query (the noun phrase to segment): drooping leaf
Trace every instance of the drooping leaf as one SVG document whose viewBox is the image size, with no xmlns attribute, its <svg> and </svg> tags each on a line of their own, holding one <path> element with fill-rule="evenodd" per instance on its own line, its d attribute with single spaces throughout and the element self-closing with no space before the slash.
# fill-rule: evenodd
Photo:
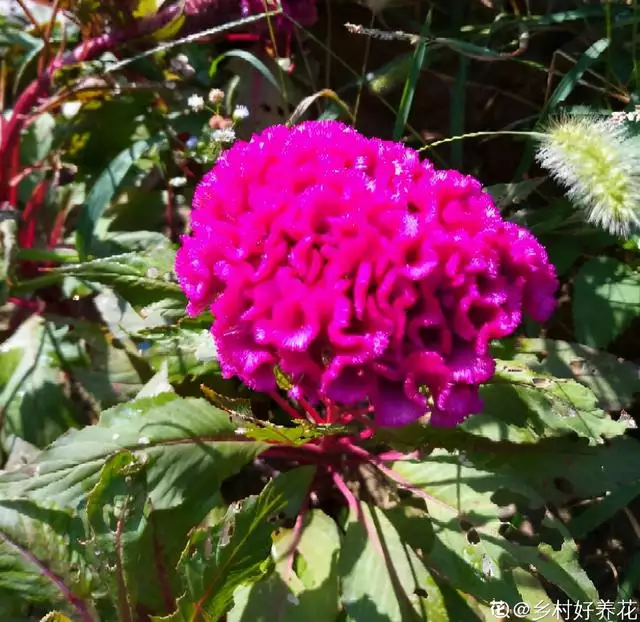
<svg viewBox="0 0 640 622">
<path fill-rule="evenodd" d="M 59 268 L 56 273 L 60 275 L 70 275 L 91 282 L 101 283 L 111 288 L 136 308 L 166 299 L 170 299 L 181 303 L 184 311 L 185 299 L 181 289 L 175 279 L 173 268 L 176 254 L 164 248 L 143 253 L 128 253 Z"/>
<path fill-rule="evenodd" d="M 507 491 L 530 504 L 539 505 L 542 501 L 537 492 L 513 470 L 481 468 L 455 454 L 436 449 L 427 460 L 420 462 L 396 462 L 392 468 L 402 479 L 421 490 L 434 528 L 435 542 L 427 558 L 427 564 L 437 570 L 457 587 L 486 602 L 496 598 L 511 604 L 519 603 L 520 597 L 513 581 L 512 567 L 533 568 L 542 576 L 565 592 L 569 598 L 581 601 L 593 601 L 598 597 L 597 592 L 578 562 L 575 544 L 564 527 L 557 522 L 547 522 L 546 528 L 557 530 L 560 538 L 564 543 L 559 551 L 533 538 L 523 542 L 509 536 L 500 518 L 501 510 L 494 496 Z"/>
<path fill-rule="evenodd" d="M 629 406 L 640 389 L 640 367 L 632 362 L 622 360 L 612 354 L 594 349 L 580 344 L 550 339 L 535 339 L 519 338 L 515 340 L 504 340 L 494 346 L 493 351 L 496 356 L 502 359 L 510 359 L 527 365 L 532 371 L 560 378 L 572 378 L 589 387 L 598 399 L 600 408 L 616 411 Z"/>
<path fill-rule="evenodd" d="M 591 347 L 604 348 L 621 334 L 640 313 L 640 273 L 630 266 L 610 257 L 599 257 L 588 260 L 581 268 L 575 279 L 573 293 L 573 309 L 574 327 L 577 341 Z"/>
<path fill-rule="evenodd" d="M 169 622 L 194 622 L 199 619 L 208 622 L 215 622 L 233 605 L 233 594 L 238 587 L 256 582 L 271 569 L 270 553 L 272 545 L 272 534 L 283 517 L 296 515 L 315 473 L 314 467 L 302 467 L 278 476 L 268 484 L 259 496 L 246 498 L 231 505 L 223 521 L 212 528 L 199 530 L 193 534 L 183 554 L 181 561 L 187 591 L 178 603 L 178 609 L 170 616 L 154 619 Z"/>
<path fill-rule="evenodd" d="M 38 461 L 0 477 L 0 494 L 10 497 L 23 496 L 36 500 L 54 501 L 60 505 L 76 507 L 96 484 L 105 461 L 114 453 L 124 450 L 129 451 L 144 463 L 149 500 L 156 510 L 175 508 L 193 499 L 205 500 L 213 497 L 224 480 L 234 474 L 267 447 L 264 443 L 244 439 L 235 434 L 235 427 L 229 420 L 227 414 L 200 399 L 182 399 L 171 393 L 164 393 L 153 398 L 144 398 L 117 406 L 103 413 L 98 424 L 62 436 L 39 456 Z"/>
<path fill-rule="evenodd" d="M 275 567 L 275 571 L 253 585 L 239 588 L 234 595 L 235 606 L 227 615 L 228 622 L 294 622 L 305 619 L 321 622 L 335 622 L 339 609 L 339 580 L 336 567 L 340 545 L 340 537 L 336 523 L 320 510 L 313 510 L 309 514 L 298 543 L 294 546 L 292 529 L 280 529 L 271 551 Z"/>
</svg>

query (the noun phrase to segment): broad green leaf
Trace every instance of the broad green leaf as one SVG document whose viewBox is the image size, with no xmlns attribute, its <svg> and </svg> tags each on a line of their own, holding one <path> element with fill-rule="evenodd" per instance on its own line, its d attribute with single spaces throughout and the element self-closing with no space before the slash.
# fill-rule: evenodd
<svg viewBox="0 0 640 622">
<path fill-rule="evenodd" d="M 142 155 L 155 145 L 159 143 L 159 139 L 137 141 L 117 155 L 97 179 L 86 199 L 86 203 L 80 213 L 76 234 L 76 247 L 81 258 L 85 259 L 91 252 L 96 228 L 98 221 L 117 192 L 121 183 L 131 167 Z"/>
<path fill-rule="evenodd" d="M 487 602 L 496 597 L 513 605 L 520 600 L 511 571 L 512 567 L 531 568 L 560 589 L 570 598 L 581 601 L 593 601 L 598 597 L 597 592 L 578 563 L 576 545 L 560 523 L 547 521 L 546 528 L 558 530 L 564 541 L 561 551 L 555 551 L 550 545 L 540 544 L 534 537 L 528 542 L 519 543 L 514 539 L 506 537 L 500 515 L 500 506 L 495 502 L 494 495 L 501 491 L 509 492 L 533 505 L 539 505 L 542 501 L 536 492 L 514 471 L 482 469 L 454 454 L 436 449 L 424 462 L 395 462 L 393 469 L 401 478 L 422 491 L 424 500 L 434 527 L 435 543 L 428 556 L 426 563 L 436 569 L 457 587 Z"/>
<path fill-rule="evenodd" d="M 583 265 L 576 277 L 573 290 L 573 309 L 574 327 L 577 341 L 596 348 L 603 348 L 623 333 L 635 317 L 640 316 L 640 273 L 630 266 L 609 257 L 598 257 L 590 260 Z"/>
<path fill-rule="evenodd" d="M 91 589 L 91 576 L 78 552 L 77 540 L 83 533 L 80 520 L 69 512 L 42 507 L 27 501 L 12 502 L 3 500 L 0 504 L 0 590 L 19 595 L 25 602 L 54 604 L 75 607 L 77 612 L 87 609 L 87 599 Z"/>
<path fill-rule="evenodd" d="M 90 535 L 86 540 L 86 549 L 94 567 L 99 569 L 101 586 L 108 589 L 121 618 L 127 618 L 127 611 L 143 609 L 157 613 L 169 613 L 182 590 L 176 570 L 176 566 L 188 537 L 188 532 L 202 521 L 213 504 L 196 502 L 169 510 L 155 510 L 148 497 L 148 489 L 145 473 L 146 465 L 129 452 L 120 452 L 108 459 L 102 469 L 99 481 L 89 495 L 86 510 Z M 120 570 L 116 575 L 111 571 L 114 566 Z M 144 582 L 139 581 L 144 575 Z"/>
<path fill-rule="evenodd" d="M 144 253 L 128 253 L 102 259 L 98 259 L 75 265 L 69 265 L 56 269 L 58 276 L 69 275 L 91 282 L 100 283 L 109 287 L 119 294 L 134 307 L 144 306 L 168 298 L 181 303 L 184 315 L 185 298 L 173 272 L 175 253 L 166 249 L 155 249 Z"/>
<path fill-rule="evenodd" d="M 525 364 L 535 372 L 561 378 L 572 378 L 588 386 L 599 400 L 599 406 L 606 410 L 616 411 L 629 406 L 633 401 L 635 395 L 640 392 L 640 367 L 632 362 L 622 360 L 612 354 L 596 350 L 580 344 L 549 339 L 533 339 L 519 338 L 515 340 L 503 340 L 494 346 L 493 351 L 496 356 L 503 359 L 510 359 Z"/>
<path fill-rule="evenodd" d="M 196 377 L 219 371 L 217 353 L 210 329 L 184 322 L 178 325 L 139 331 L 136 336 L 140 357 L 151 365 L 157 371 L 166 363 L 169 380 L 173 382 L 180 382 L 189 377 Z"/>
<path fill-rule="evenodd" d="M 317 622 L 335 622 L 339 609 L 339 581 L 336 567 L 340 545 L 340 536 L 336 522 L 320 510 L 311 510 L 297 545 L 293 546 L 293 529 L 279 529 L 279 537 L 272 548 L 272 555 L 275 565 L 275 571 L 252 586 L 239 588 L 234 595 L 235 606 L 227 615 L 228 622 L 296 622 L 300 620 L 313 620 Z M 295 554 L 294 561 L 290 558 Z"/>
<path fill-rule="evenodd" d="M 62 342 L 67 332 L 66 328 L 56 329 L 39 315 L 33 315 L 20 326 L 16 332 L 0 345 L 0 407 L 4 413 L 4 424 L 3 431 L 5 435 L 13 434 L 32 444 L 43 447 L 69 428 L 78 426 L 74 405 L 67 395 L 63 365 L 78 357 L 78 353 Z M 69 355 L 69 360 L 61 361 L 61 355 Z"/>
<path fill-rule="evenodd" d="M 0 493 L 8 497 L 22 496 L 36 500 L 54 501 L 60 505 L 75 507 L 83 501 L 99 480 L 100 472 L 107 459 L 117 451 L 130 451 L 144 464 L 149 499 L 156 510 L 170 509 L 194 500 L 212 499 L 224 480 L 234 474 L 267 447 L 264 443 L 244 439 L 235 434 L 235 426 L 230 422 L 227 414 L 200 399 L 182 399 L 168 392 L 152 398 L 144 398 L 118 406 L 104 412 L 98 424 L 62 436 L 39 456 L 38 461 L 0 477 Z"/>
<path fill-rule="evenodd" d="M 586 438 L 593 444 L 600 443 L 605 439 L 624 434 L 628 427 L 622 422 L 616 422 L 605 412 L 597 408 L 597 399 L 587 387 L 573 380 L 537 375 L 522 364 L 498 361 L 496 376 L 492 382 L 482 387 L 481 393 L 484 403 L 483 412 L 468 418 L 460 427 L 471 434 L 491 439 L 495 441 L 506 440 L 519 443 L 535 443 L 541 439 L 573 433 Z"/>
<path fill-rule="evenodd" d="M 308 488 L 315 474 L 315 467 L 301 467 L 290 472 L 279 475 L 267 485 L 259 496 L 246 498 L 231 505 L 223 521 L 210 529 L 202 529 L 194 532 L 183 554 L 180 564 L 183 570 L 187 591 L 178 602 L 178 608 L 173 615 L 153 620 L 177 622 L 202 620 L 206 622 L 215 622 L 233 606 L 233 593 L 241 586 L 254 583 L 265 575 L 271 568 L 270 552 L 272 547 L 272 534 L 283 517 L 295 515 L 307 494 Z"/>
<path fill-rule="evenodd" d="M 442 595 L 434 579 L 425 566 L 425 560 L 403 542 L 402 535 L 398 533 L 383 511 L 378 508 L 360 504 L 360 510 L 366 527 L 354 516 L 350 517 L 340 554 L 338 569 L 341 581 L 341 601 L 351 620 L 355 622 L 386 622 L 398 620 L 409 622 L 428 620 L 449 620 Z"/>
</svg>

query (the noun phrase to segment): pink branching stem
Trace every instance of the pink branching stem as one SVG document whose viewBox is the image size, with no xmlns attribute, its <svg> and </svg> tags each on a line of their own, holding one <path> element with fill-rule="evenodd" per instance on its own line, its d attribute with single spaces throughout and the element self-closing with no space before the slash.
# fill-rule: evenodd
<svg viewBox="0 0 640 622">
<path fill-rule="evenodd" d="M 296 400 L 304 410 L 311 419 L 316 423 L 323 423 L 323 418 L 311 404 L 306 400 L 302 397 L 297 397 Z"/>
<path fill-rule="evenodd" d="M 306 420 L 304 416 L 299 412 L 285 399 L 276 391 L 269 392 L 269 395 L 281 408 L 295 420 Z"/>
<path fill-rule="evenodd" d="M 383 462 L 407 461 L 412 460 L 419 460 L 421 452 L 417 450 L 408 454 L 403 454 L 402 452 L 394 451 L 383 452 L 383 453 L 377 455 L 377 459 Z"/>
<path fill-rule="evenodd" d="M 349 488 L 344 480 L 338 472 L 332 469 L 331 474 L 334 483 L 345 499 L 349 508 L 351 514 L 364 524 L 364 519 L 361 508 L 359 503 Z"/>
</svg>

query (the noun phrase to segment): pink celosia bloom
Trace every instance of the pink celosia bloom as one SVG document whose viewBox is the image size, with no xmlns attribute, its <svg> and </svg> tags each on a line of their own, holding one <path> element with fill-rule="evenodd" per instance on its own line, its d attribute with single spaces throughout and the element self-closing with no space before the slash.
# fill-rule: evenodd
<svg viewBox="0 0 640 622">
<path fill-rule="evenodd" d="M 528 231 L 502 219 L 491 198 L 476 179 L 451 170 L 439 171 L 403 145 L 367 138 L 337 121 L 308 122 L 293 128 L 275 126 L 226 151 L 195 192 L 191 236 L 185 236 L 175 264 L 178 276 L 189 301 L 188 312 L 195 315 L 209 308 L 216 319 L 212 328 L 224 377 L 237 376 L 257 391 L 275 390 L 274 366 L 278 366 L 293 380 L 292 396 L 350 405 L 370 400 L 378 425 L 402 426 L 430 412 L 433 425 L 452 426 L 482 409 L 478 387 L 492 377 L 495 367 L 489 351 L 489 341 L 512 334 L 521 321 L 523 310 L 540 322 L 553 312 L 557 280 L 543 248 Z"/>
</svg>

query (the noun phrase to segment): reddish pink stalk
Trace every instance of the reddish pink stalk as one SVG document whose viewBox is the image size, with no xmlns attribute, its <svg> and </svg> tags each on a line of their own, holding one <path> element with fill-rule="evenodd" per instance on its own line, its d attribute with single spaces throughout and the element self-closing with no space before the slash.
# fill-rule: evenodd
<svg viewBox="0 0 640 622">
<path fill-rule="evenodd" d="M 154 15 L 137 21 L 127 29 L 103 34 L 80 44 L 71 51 L 51 61 L 45 71 L 24 90 L 14 104 L 11 116 L 3 129 L 0 147 L 0 205 L 4 196 L 9 200 L 10 207 L 16 207 L 17 186 L 9 192 L 9 182 L 19 170 L 19 144 L 21 131 L 28 120 L 28 116 L 40 98 L 46 96 L 49 92 L 55 72 L 65 66 L 82 62 L 94 58 L 104 52 L 132 39 L 143 37 L 156 31 L 168 23 L 178 15 L 181 9 L 179 4 L 174 4 Z"/>
</svg>

